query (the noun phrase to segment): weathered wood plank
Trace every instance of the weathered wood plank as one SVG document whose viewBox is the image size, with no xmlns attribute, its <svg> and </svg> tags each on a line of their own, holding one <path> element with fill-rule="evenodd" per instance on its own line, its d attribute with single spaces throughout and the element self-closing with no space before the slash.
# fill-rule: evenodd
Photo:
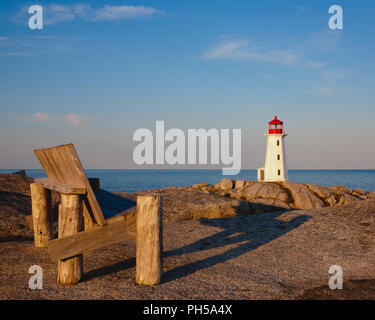
<svg viewBox="0 0 375 320">
<path fill-rule="evenodd" d="M 149 285 L 155 285 L 161 282 L 162 268 L 162 201 L 160 196 L 148 195 L 138 195 L 137 200 L 137 219 L 136 223 L 137 227 L 136 254 L 136 281 L 138 284 Z"/>
<path fill-rule="evenodd" d="M 84 203 L 84 208 L 85 224 L 89 225 L 93 225 L 93 222 L 89 220 L 90 215 L 87 213 L 91 212 L 96 221 L 97 224 L 102 225 L 106 225 L 106 221 L 89 182 L 85 172 L 79 159 L 73 144 L 68 144 L 50 148 L 40 149 L 34 150 L 34 152 L 46 173 L 49 178 L 60 183 L 86 188 L 87 192 L 87 202 Z M 89 209 L 87 206 L 88 203 Z"/>
<path fill-rule="evenodd" d="M 98 227 L 70 236 L 53 240 L 49 242 L 49 246 L 48 248 L 50 256 L 53 261 L 64 259 L 76 256 L 80 254 L 86 253 L 92 250 L 108 246 L 120 242 L 126 241 L 135 238 L 136 228 L 136 220 L 134 216 L 130 219 L 118 219 L 120 220 L 104 226 Z"/>
<path fill-rule="evenodd" d="M 69 150 L 71 153 L 73 164 L 75 165 L 82 180 L 87 189 L 87 198 L 90 205 L 97 224 L 103 226 L 107 224 L 103 214 L 97 201 L 95 195 L 87 178 L 86 174 L 73 145 L 69 145 Z"/>
<path fill-rule="evenodd" d="M 57 154 L 62 164 L 65 168 L 66 174 L 66 178 L 70 183 L 74 183 L 74 185 L 78 185 L 83 187 L 87 190 L 84 183 L 81 180 L 80 176 L 77 171 L 77 168 L 73 165 L 72 160 L 71 152 L 69 150 L 73 145 L 63 145 L 53 148 L 53 152 Z M 96 224 L 92 218 L 90 205 L 86 196 L 83 199 L 83 207 L 84 229 L 86 230 L 90 229 Z"/>
<path fill-rule="evenodd" d="M 87 193 L 87 189 L 84 187 L 73 186 L 73 185 L 61 183 L 48 178 L 37 178 L 33 180 L 37 183 L 50 190 L 52 190 L 60 192 L 66 194 L 79 194 L 84 195 Z"/>
<path fill-rule="evenodd" d="M 58 226 L 58 234 L 59 238 L 71 236 L 80 232 L 83 230 L 82 204 L 81 195 L 70 195 L 62 194 L 60 208 Z M 74 255 L 74 257 L 65 260 L 61 259 L 58 262 L 58 283 L 65 285 L 70 285 L 78 283 L 83 274 L 83 255 Z"/>
</svg>

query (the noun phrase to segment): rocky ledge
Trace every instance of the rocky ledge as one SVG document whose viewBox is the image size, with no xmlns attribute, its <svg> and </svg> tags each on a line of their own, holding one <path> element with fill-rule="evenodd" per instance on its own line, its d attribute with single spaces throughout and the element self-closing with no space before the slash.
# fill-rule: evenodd
<svg viewBox="0 0 375 320">
<path fill-rule="evenodd" d="M 361 189 L 355 189 L 353 190 L 341 185 L 329 187 L 326 187 L 314 184 L 306 184 L 288 181 L 282 182 L 263 182 L 239 180 L 223 179 L 216 185 L 210 185 L 204 182 L 187 188 L 189 190 L 197 190 L 244 201 L 274 206 L 287 209 L 316 209 L 344 205 L 348 204 L 354 201 L 359 201 L 374 197 L 375 199 L 375 192 L 367 192 Z"/>
</svg>

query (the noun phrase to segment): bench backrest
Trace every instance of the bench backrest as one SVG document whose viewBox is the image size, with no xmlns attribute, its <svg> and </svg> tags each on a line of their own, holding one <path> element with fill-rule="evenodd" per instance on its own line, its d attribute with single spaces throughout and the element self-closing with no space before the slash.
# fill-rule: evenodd
<svg viewBox="0 0 375 320">
<path fill-rule="evenodd" d="M 79 187 L 83 187 L 87 189 L 87 202 L 84 200 L 84 205 L 85 209 L 92 213 L 96 221 L 96 223 L 102 226 L 106 224 L 106 220 L 104 217 L 94 193 L 88 180 L 86 174 L 77 154 L 73 144 L 69 144 L 65 145 L 61 145 L 56 147 L 33 150 L 35 154 L 46 173 L 48 178 L 57 182 L 71 185 Z"/>
</svg>

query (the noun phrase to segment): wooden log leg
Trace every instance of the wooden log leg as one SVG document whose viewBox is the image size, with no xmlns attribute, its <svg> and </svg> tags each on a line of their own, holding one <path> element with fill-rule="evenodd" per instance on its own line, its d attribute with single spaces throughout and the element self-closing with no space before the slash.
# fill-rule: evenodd
<svg viewBox="0 0 375 320">
<path fill-rule="evenodd" d="M 78 195 L 73 195 L 61 194 L 61 203 L 59 207 L 58 232 L 58 237 L 61 238 L 75 234 L 83 230 L 82 205 L 82 198 Z M 83 256 L 80 255 L 75 257 L 64 260 L 59 260 L 58 265 L 58 283 L 65 285 L 77 284 L 82 277 L 83 271 Z"/>
<path fill-rule="evenodd" d="M 35 247 L 48 247 L 48 241 L 52 239 L 53 235 L 52 213 L 51 208 L 51 191 L 36 183 L 31 183 L 30 185 L 32 206 L 32 222 L 34 233 L 34 239 Z"/>
<path fill-rule="evenodd" d="M 161 282 L 162 266 L 162 204 L 160 196 L 146 195 L 138 195 L 137 200 L 136 242 L 136 281 L 138 284 L 149 285 L 159 284 Z"/>
</svg>

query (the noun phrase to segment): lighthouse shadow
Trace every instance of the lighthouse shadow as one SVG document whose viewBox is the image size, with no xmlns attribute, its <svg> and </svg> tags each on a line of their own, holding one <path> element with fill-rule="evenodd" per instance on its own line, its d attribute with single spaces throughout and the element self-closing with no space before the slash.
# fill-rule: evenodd
<svg viewBox="0 0 375 320">
<path fill-rule="evenodd" d="M 165 252 L 163 256 L 168 257 L 179 255 L 190 254 L 206 251 L 210 254 L 210 256 L 172 269 L 163 274 L 163 281 L 164 283 L 184 277 L 195 272 L 238 257 L 278 238 L 296 228 L 310 219 L 310 216 L 304 215 L 299 215 L 288 221 L 284 221 L 277 219 L 285 212 L 270 212 L 266 213 L 221 219 L 204 219 L 200 222 L 207 226 L 223 229 L 214 234 L 199 240 L 186 246 Z"/>
</svg>

